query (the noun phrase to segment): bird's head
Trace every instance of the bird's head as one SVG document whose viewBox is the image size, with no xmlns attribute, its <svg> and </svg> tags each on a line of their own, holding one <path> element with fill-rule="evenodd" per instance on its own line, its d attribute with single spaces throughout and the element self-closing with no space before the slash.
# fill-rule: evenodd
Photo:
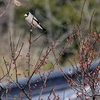
<svg viewBox="0 0 100 100">
<path fill-rule="evenodd" d="M 29 12 L 26 12 L 24 15 L 24 17 L 27 17 L 29 14 Z"/>
</svg>

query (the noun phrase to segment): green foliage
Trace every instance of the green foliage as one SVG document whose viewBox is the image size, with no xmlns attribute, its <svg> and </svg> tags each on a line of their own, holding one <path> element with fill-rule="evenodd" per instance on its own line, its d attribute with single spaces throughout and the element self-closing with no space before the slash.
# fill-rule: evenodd
<svg viewBox="0 0 100 100">
<path fill-rule="evenodd" d="M 0 1 L 0 6 L 3 6 L 4 4 L 4 2 L 2 1 Z"/>
<path fill-rule="evenodd" d="M 19 22 L 23 20 L 24 18 L 24 14 L 26 11 L 26 9 L 22 7 L 23 8 L 19 8 L 15 10 L 15 19 Z"/>
<path fill-rule="evenodd" d="M 71 34 L 75 23 L 79 25 L 81 17 L 82 8 L 84 3 L 84 0 L 41 0 L 30 0 L 26 2 L 25 6 L 20 8 L 16 8 L 15 13 L 16 23 L 20 26 L 25 26 L 24 18 L 23 16 L 26 11 L 30 11 L 30 10 L 34 12 L 35 10 L 35 13 L 34 13 L 37 18 L 47 30 L 50 37 L 48 38 L 55 39 L 57 37 L 62 28 L 64 24 L 68 24 L 69 25 L 65 26 L 64 30 L 62 30 L 62 32 L 61 36 L 65 35 L 66 33 L 67 35 Z M 94 10 L 95 10 L 95 13 L 93 17 L 92 24 L 92 29 L 95 29 L 95 26 L 99 33 L 100 29 L 100 24 L 99 26 L 100 20 L 99 21 L 100 17 L 99 15 L 100 11 L 100 1 L 98 0 L 87 0 L 83 9 L 82 18 L 82 23 L 81 30 L 85 32 L 88 31 L 89 31 L 89 27 L 91 18 L 91 16 Z M 70 49 L 77 49 L 78 47 L 78 40 L 76 40 Z M 34 33 L 38 33 L 37 29 Z M 30 29 L 26 27 L 27 28 L 23 27 L 23 28 L 28 29 Z M 75 39 L 77 39 L 76 37 Z M 84 34 L 85 36 L 85 33 Z"/>
<path fill-rule="evenodd" d="M 23 21 L 23 15 L 26 11 L 30 11 L 30 9 L 36 11 L 35 13 L 37 18 L 39 19 L 48 30 L 50 33 L 50 31 L 54 32 L 60 29 L 58 28 L 62 26 L 62 23 L 67 23 L 69 24 L 68 28 L 70 31 L 70 27 L 75 23 L 79 24 L 79 22 L 81 15 L 82 6 L 84 2 L 84 0 L 70 0 L 66 1 L 66 0 L 65 1 L 61 0 L 42 0 L 42 2 L 39 0 L 29 0 L 31 1 L 27 1 L 25 7 L 17 8 L 16 7 L 15 16 L 16 20 L 20 22 L 22 19 Z M 95 17 L 94 22 L 96 26 L 95 27 L 99 24 L 99 20 L 97 20 L 99 17 L 100 6 L 99 6 L 100 4 L 98 0 L 96 1 L 92 0 L 88 0 L 85 5 L 83 12 L 83 22 L 86 21 L 84 22 L 89 22 L 91 17 L 91 15 L 94 9 L 96 12 L 94 13 L 96 13 Z"/>
</svg>

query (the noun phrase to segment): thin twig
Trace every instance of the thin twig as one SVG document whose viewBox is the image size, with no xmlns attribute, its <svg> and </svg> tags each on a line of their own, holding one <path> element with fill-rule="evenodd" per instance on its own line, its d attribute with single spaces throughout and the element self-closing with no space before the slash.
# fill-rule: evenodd
<svg viewBox="0 0 100 100">
<path fill-rule="evenodd" d="M 31 43 L 32 39 L 31 41 L 32 31 L 32 25 L 30 28 L 30 32 L 28 42 L 29 42 L 28 55 L 28 76 L 29 78 L 31 73 L 30 70 L 31 72 L 30 65 L 31 53 Z M 31 87 L 30 86 L 30 82 L 28 85 L 29 90 L 30 92 Z M 30 93 L 29 96 L 30 98 Z M 24 87 L 24 89 L 25 89 L 25 88 Z"/>
<path fill-rule="evenodd" d="M 45 87 L 46 87 L 46 83 L 48 78 L 50 75 L 52 71 L 51 69 L 48 73 L 48 74 L 43 83 L 43 86 L 40 93 L 38 100 L 41 100 L 41 96 Z M 53 67 L 54 69 L 54 66 Z"/>
<path fill-rule="evenodd" d="M 9 0 L 7 5 L 5 9 L 0 15 L 1 18 L 6 12 L 11 3 L 12 0 Z"/>
<path fill-rule="evenodd" d="M 84 0 L 81 12 L 80 24 L 81 26 L 83 16 L 83 12 L 86 1 L 87 0 Z"/>
<path fill-rule="evenodd" d="M 94 10 L 91 16 L 89 27 L 89 31 L 91 34 L 92 30 L 92 25 L 93 17 L 95 13 L 95 10 Z"/>
</svg>

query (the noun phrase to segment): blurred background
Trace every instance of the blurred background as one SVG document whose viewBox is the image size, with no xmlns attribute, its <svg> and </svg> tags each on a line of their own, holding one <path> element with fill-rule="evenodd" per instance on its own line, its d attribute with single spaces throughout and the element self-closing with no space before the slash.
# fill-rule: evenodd
<svg viewBox="0 0 100 100">
<path fill-rule="evenodd" d="M 45 34 L 36 41 L 34 43 L 32 46 L 31 51 L 31 62 L 34 66 L 36 63 L 40 53 L 43 48 L 44 43 L 47 37 L 47 38 L 49 42 L 56 39 L 60 32 L 61 32 L 61 34 L 59 38 L 59 41 L 61 41 L 61 43 L 57 48 L 55 52 L 57 57 L 58 55 L 59 57 L 59 52 L 60 52 L 62 48 L 66 43 L 65 44 L 66 37 L 73 33 L 73 29 L 75 24 L 80 24 L 81 13 L 84 1 L 84 0 L 38 0 L 21 0 L 19 1 L 21 5 L 19 6 L 14 5 L 14 3 L 11 3 L 10 0 L 0 0 L 0 14 L 2 14 L 4 12 L 3 16 L 0 17 L 0 66 L 3 68 L 5 68 L 3 57 L 9 62 L 11 58 L 9 33 L 10 34 L 12 34 L 12 40 L 16 45 L 20 37 L 21 37 L 19 44 L 19 49 L 22 42 L 24 42 L 24 46 L 21 53 L 22 55 L 23 56 L 18 59 L 18 66 L 20 66 L 19 73 L 23 71 L 23 70 L 27 70 L 27 60 L 26 55 L 28 52 L 28 41 L 27 37 L 29 37 L 29 31 L 30 29 L 26 23 L 24 19 L 24 13 L 28 11 L 30 11 L 39 21 L 42 25 L 43 27 L 47 29 L 47 36 Z M 82 24 L 81 23 L 82 28 L 82 32 L 84 32 L 84 36 L 88 31 L 92 14 L 95 9 L 95 14 L 93 18 L 93 25 L 92 27 L 95 31 L 95 27 L 98 31 L 99 33 L 100 29 L 100 24 L 99 26 L 100 20 L 100 0 L 86 0 L 85 7 L 84 5 Z M 66 66 L 70 63 L 66 60 L 76 58 L 76 51 L 78 47 L 77 40 L 77 38 L 74 43 L 75 44 L 70 45 L 64 52 L 64 56 L 63 54 L 60 59 L 60 63 L 62 66 Z M 43 71 L 51 69 L 52 66 L 50 62 L 54 62 L 55 57 L 54 57 L 53 53 L 51 53 L 48 62 L 48 64 L 40 69 Z M 44 32 L 36 27 L 33 31 L 32 36 L 32 41 Z M 44 47 L 46 48 L 48 45 Z M 45 55 L 45 51 L 44 49 L 44 53 Z"/>
</svg>

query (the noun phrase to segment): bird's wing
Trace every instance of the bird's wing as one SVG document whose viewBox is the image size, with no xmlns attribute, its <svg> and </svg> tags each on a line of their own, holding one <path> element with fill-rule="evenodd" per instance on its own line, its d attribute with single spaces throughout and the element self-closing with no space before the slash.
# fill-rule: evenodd
<svg viewBox="0 0 100 100">
<path fill-rule="evenodd" d="M 37 24 L 40 24 L 36 17 L 33 16 L 33 20 L 37 22 Z"/>
<path fill-rule="evenodd" d="M 44 29 L 40 23 L 36 18 L 36 17 L 33 16 L 33 22 L 32 20 L 33 25 L 39 28 L 44 30 L 45 31 L 47 30 L 45 29 Z"/>
<path fill-rule="evenodd" d="M 33 16 L 34 20 L 38 21 L 36 17 Z"/>
</svg>

